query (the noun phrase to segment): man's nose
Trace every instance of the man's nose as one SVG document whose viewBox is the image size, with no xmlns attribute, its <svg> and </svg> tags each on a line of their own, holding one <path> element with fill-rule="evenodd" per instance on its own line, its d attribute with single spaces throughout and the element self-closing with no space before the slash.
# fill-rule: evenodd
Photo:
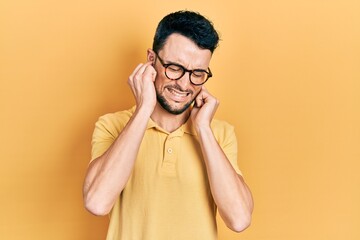
<svg viewBox="0 0 360 240">
<path fill-rule="evenodd" d="M 187 90 L 190 85 L 191 85 L 190 78 L 191 72 L 185 72 L 185 73 L 181 78 L 177 80 L 177 84 L 181 87 L 182 90 Z"/>
</svg>

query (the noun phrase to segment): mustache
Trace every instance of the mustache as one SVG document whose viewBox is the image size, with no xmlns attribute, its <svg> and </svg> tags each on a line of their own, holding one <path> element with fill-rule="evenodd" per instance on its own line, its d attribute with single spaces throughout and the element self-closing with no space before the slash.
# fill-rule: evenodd
<svg viewBox="0 0 360 240">
<path fill-rule="evenodd" d="M 181 88 L 180 86 L 176 84 L 171 84 L 173 85 L 167 85 L 166 88 L 170 88 L 183 92 L 193 94 L 193 91 L 189 89 L 186 90 Z"/>
</svg>

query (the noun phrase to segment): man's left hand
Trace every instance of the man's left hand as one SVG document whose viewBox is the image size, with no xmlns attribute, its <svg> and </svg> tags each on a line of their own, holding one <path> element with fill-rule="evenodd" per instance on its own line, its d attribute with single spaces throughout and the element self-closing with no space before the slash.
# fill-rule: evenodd
<svg viewBox="0 0 360 240">
<path fill-rule="evenodd" d="M 211 119 L 212 121 L 220 101 L 210 94 L 204 86 L 202 86 L 202 88 L 200 92 L 195 99 L 194 106 L 191 113 L 191 119 L 196 129 L 198 130 L 202 127 L 210 127 Z"/>
</svg>

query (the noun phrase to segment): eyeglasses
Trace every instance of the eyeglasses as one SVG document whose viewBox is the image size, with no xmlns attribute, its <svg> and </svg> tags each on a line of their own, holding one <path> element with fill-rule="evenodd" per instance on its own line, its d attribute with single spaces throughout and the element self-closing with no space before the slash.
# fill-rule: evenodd
<svg viewBox="0 0 360 240">
<path fill-rule="evenodd" d="M 182 66 L 174 63 L 166 64 L 164 62 L 159 56 L 160 55 L 156 54 L 160 62 L 165 69 L 165 75 L 168 79 L 173 80 L 178 80 L 184 76 L 186 72 L 189 72 L 189 79 L 192 84 L 198 86 L 203 84 L 213 75 L 209 67 L 208 69 L 209 72 L 205 71 L 207 70 L 199 69 L 189 70 Z"/>
</svg>

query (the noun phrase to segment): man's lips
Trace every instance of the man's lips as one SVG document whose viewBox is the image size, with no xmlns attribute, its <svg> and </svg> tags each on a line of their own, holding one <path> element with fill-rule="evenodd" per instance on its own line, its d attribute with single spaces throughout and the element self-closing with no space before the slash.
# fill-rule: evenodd
<svg viewBox="0 0 360 240">
<path fill-rule="evenodd" d="M 172 100 L 181 102 L 187 100 L 187 98 L 190 94 L 190 91 L 182 91 L 171 87 L 167 87 L 166 89 L 169 94 L 170 92 L 170 97 Z"/>
<path fill-rule="evenodd" d="M 173 88 L 167 88 L 170 93 L 171 91 L 171 93 L 176 95 L 179 96 L 187 96 L 191 93 L 188 92 L 185 92 L 177 90 Z"/>
</svg>

